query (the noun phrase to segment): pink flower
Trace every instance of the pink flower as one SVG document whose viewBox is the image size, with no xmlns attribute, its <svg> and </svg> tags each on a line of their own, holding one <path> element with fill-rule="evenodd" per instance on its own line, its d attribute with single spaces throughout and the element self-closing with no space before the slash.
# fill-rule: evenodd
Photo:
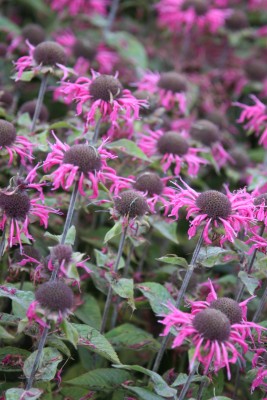
<svg viewBox="0 0 267 400">
<path fill-rule="evenodd" d="M 252 393 L 256 388 L 260 386 L 264 389 L 267 389 L 267 375 L 266 360 L 267 350 L 263 348 L 259 348 L 261 349 L 257 349 L 252 361 L 253 368 L 257 368 L 257 374 L 255 378 L 252 383 L 251 389 Z"/>
<path fill-rule="evenodd" d="M 65 99 L 68 104 L 72 101 L 77 101 L 77 114 L 80 115 L 83 111 L 83 105 L 88 103 L 89 108 L 86 112 L 86 130 L 89 124 L 94 124 L 98 111 L 100 113 L 103 119 L 116 125 L 117 123 L 117 119 L 122 115 L 128 118 L 139 119 L 139 110 L 141 106 L 147 107 L 147 100 L 139 100 L 134 97 L 129 90 L 123 88 L 116 74 L 115 77 L 108 75 L 102 75 L 92 70 L 93 79 L 82 77 L 77 79 L 76 83 L 66 82 L 62 83 L 62 92 L 65 96 Z"/>
<path fill-rule="evenodd" d="M 182 167 L 186 166 L 188 170 L 188 174 L 191 176 L 196 176 L 199 170 L 200 166 L 208 164 L 208 161 L 198 156 L 198 153 L 206 150 L 191 147 L 186 139 L 180 134 L 174 131 L 164 132 L 161 130 L 152 131 L 148 129 L 148 135 L 140 135 L 139 145 L 146 155 L 150 156 L 156 156 L 160 157 L 163 170 L 166 173 L 173 165 L 175 175 L 179 175 Z"/>
<path fill-rule="evenodd" d="M 202 32 L 206 30 L 212 33 L 217 32 L 220 28 L 224 26 L 225 21 L 230 11 L 228 10 L 218 8 L 213 3 L 213 1 L 210 2 L 211 4 L 203 2 L 197 2 L 185 0 L 161 0 L 155 5 L 158 12 L 158 22 L 161 27 L 166 28 L 172 32 L 181 32 L 184 28 L 187 32 L 192 29 L 197 29 Z"/>
<path fill-rule="evenodd" d="M 98 14 L 105 16 L 107 11 L 107 5 L 109 4 L 109 0 L 74 0 L 76 1 L 70 0 L 48 0 L 51 4 L 52 9 L 58 12 L 62 13 L 66 12 L 66 15 L 75 16 L 78 14 L 83 14 L 91 16 Z"/>
<path fill-rule="evenodd" d="M 116 182 L 120 179 L 116 174 L 115 170 L 107 166 L 106 160 L 116 158 L 116 156 L 111 154 L 103 148 L 104 142 L 100 147 L 96 148 L 87 143 L 83 144 L 77 144 L 70 146 L 67 144 L 62 142 L 54 135 L 56 142 L 55 144 L 50 144 L 51 150 L 43 164 L 45 172 L 49 171 L 53 166 L 58 165 L 57 169 L 52 172 L 51 175 L 53 182 L 53 186 L 54 190 L 59 188 L 60 186 L 65 190 L 69 190 L 76 180 L 78 180 L 79 184 L 78 188 L 81 195 L 86 197 L 85 188 L 92 190 L 92 194 L 88 197 L 95 198 L 98 196 L 98 186 L 99 182 L 106 183 L 106 181 Z"/>
<path fill-rule="evenodd" d="M 173 198 L 171 202 L 172 209 L 170 215 L 178 219 L 179 209 L 185 206 L 187 210 L 187 219 L 193 218 L 188 233 L 190 239 L 196 235 L 197 229 L 203 223 L 205 223 L 203 234 L 204 241 L 208 244 L 213 243 L 210 237 L 211 233 L 214 233 L 214 229 L 218 229 L 221 237 L 220 241 L 221 245 L 227 241 L 233 242 L 239 231 L 244 229 L 245 234 L 250 227 L 250 224 L 254 221 L 253 212 L 254 208 L 253 199 L 251 195 L 247 193 L 245 189 L 232 193 L 227 189 L 226 194 L 213 190 L 208 190 L 202 193 L 198 193 L 181 180 L 186 189 L 176 184 L 179 191 Z M 221 228 L 223 233 L 220 233 Z"/>
<path fill-rule="evenodd" d="M 173 71 L 162 73 L 147 71 L 141 79 L 140 81 L 135 84 L 137 86 L 137 90 L 145 91 L 154 95 L 158 95 L 160 105 L 167 109 L 168 111 L 171 110 L 176 109 L 178 104 L 178 109 L 182 114 L 186 113 L 187 106 L 186 101 L 186 95 L 185 93 L 187 89 L 186 81 L 185 77 Z"/>
<path fill-rule="evenodd" d="M 254 101 L 255 105 L 248 105 L 237 102 L 233 103 L 234 105 L 242 108 L 243 110 L 237 122 L 242 124 L 245 123 L 244 128 L 247 130 L 256 134 L 256 136 L 260 137 L 259 143 L 263 145 L 267 149 L 267 121 L 266 106 L 254 95 L 250 95 L 251 99 Z"/>
</svg>

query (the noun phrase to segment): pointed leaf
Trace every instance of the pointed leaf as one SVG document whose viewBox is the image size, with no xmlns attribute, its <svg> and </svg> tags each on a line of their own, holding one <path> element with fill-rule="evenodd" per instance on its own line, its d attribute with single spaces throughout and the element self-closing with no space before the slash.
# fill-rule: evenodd
<svg viewBox="0 0 267 400">
<path fill-rule="evenodd" d="M 134 286 L 133 279 L 128 279 L 124 278 L 118 279 L 114 279 L 111 274 L 107 273 L 106 274 L 107 280 L 109 281 L 115 293 L 119 295 L 120 297 L 128 299 L 127 300 L 127 302 L 134 312 L 135 308 L 136 309 L 134 301 Z"/>
<path fill-rule="evenodd" d="M 27 390 L 14 388 L 10 389 L 8 389 L 5 394 L 5 400 L 35 400 L 39 399 L 43 392 L 44 391 L 36 388 L 30 388 L 32 389 L 25 391 Z"/>
<path fill-rule="evenodd" d="M 141 159 L 146 161 L 148 162 L 150 161 L 140 148 L 132 141 L 127 139 L 120 139 L 120 140 L 107 144 L 106 147 L 110 149 L 117 149 L 135 158 Z"/>
<path fill-rule="evenodd" d="M 121 222 L 116 222 L 114 226 L 106 233 L 104 240 L 104 244 L 111 240 L 114 237 L 122 233 L 122 227 Z"/>
<path fill-rule="evenodd" d="M 137 395 L 140 400 L 164 400 L 164 397 L 158 395 L 146 389 L 140 387 L 136 387 L 124 385 L 122 385 L 124 388 L 133 393 Z"/>
<path fill-rule="evenodd" d="M 62 356 L 56 348 L 45 347 L 43 351 L 39 366 L 35 378 L 36 380 L 49 381 L 55 377 L 57 370 L 57 366 L 62 360 Z M 37 354 L 37 350 L 31 354 L 25 361 L 23 368 L 24 375 L 29 379 L 32 369 Z"/>
<path fill-rule="evenodd" d="M 174 300 L 166 288 L 160 284 L 152 282 L 147 282 L 140 284 L 136 285 L 136 286 L 150 302 L 151 307 L 155 314 L 164 314 L 169 313 L 169 309 L 166 305 L 169 301 L 173 304 L 175 304 Z"/>
<path fill-rule="evenodd" d="M 177 224 L 172 221 L 173 222 L 169 223 L 162 219 L 163 220 L 156 220 L 152 217 L 150 217 L 149 220 L 150 223 L 160 234 L 162 236 L 169 240 L 170 240 L 176 244 L 178 244 L 178 241 L 176 232 L 177 228 Z"/>
<path fill-rule="evenodd" d="M 127 381 L 131 379 L 131 375 L 127 372 L 110 368 L 104 368 L 102 369 L 97 369 L 86 373 L 76 378 L 70 380 L 65 383 L 69 384 L 87 388 L 91 390 L 99 390 L 103 391 L 108 390 L 115 390 L 117 386 L 121 385 L 122 383 Z"/>
<path fill-rule="evenodd" d="M 166 254 L 168 255 L 158 258 L 157 260 L 164 263 L 168 264 L 177 265 L 181 266 L 185 268 L 188 268 L 188 264 L 186 260 L 187 259 L 185 259 L 174 254 Z"/>
</svg>

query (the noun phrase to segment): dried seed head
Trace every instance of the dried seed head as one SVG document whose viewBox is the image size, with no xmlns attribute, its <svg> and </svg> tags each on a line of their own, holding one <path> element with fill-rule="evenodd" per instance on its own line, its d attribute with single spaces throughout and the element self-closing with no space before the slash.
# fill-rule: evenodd
<svg viewBox="0 0 267 400">
<path fill-rule="evenodd" d="M 185 11 L 191 8 L 193 8 L 195 12 L 198 16 L 204 15 L 207 13 L 208 9 L 208 5 L 206 0 L 185 0 L 182 6 L 182 10 Z"/>
<path fill-rule="evenodd" d="M 72 308 L 73 304 L 73 293 L 71 289 L 64 283 L 59 281 L 52 282 L 47 282 L 40 285 L 36 291 L 35 296 L 36 299 L 42 307 L 52 312 L 59 312 L 63 313 Z"/>
<path fill-rule="evenodd" d="M 40 25 L 36 24 L 27 24 L 22 30 L 22 35 L 24 39 L 29 41 L 32 45 L 37 46 L 37 45 L 45 40 L 45 32 L 43 28 Z"/>
<path fill-rule="evenodd" d="M 231 203 L 227 196 L 220 192 L 213 190 L 209 190 L 202 193 L 197 197 L 196 202 L 197 207 L 199 207 L 202 213 L 207 214 L 208 217 L 214 219 L 218 218 L 222 218 L 227 219 L 231 213 L 232 209 Z"/>
<path fill-rule="evenodd" d="M 90 85 L 89 91 L 92 96 L 93 101 L 100 100 L 102 100 L 106 102 L 110 102 L 114 99 L 120 98 L 122 96 L 123 88 L 123 87 L 120 81 L 116 78 L 110 75 L 100 75 L 94 79 Z"/>
<path fill-rule="evenodd" d="M 149 209 L 146 201 L 144 197 L 137 192 L 133 190 L 129 190 L 124 192 L 120 193 L 120 197 L 115 198 L 114 201 L 114 206 L 116 211 L 122 216 L 127 216 L 130 218 L 140 217 L 144 215 L 145 213 L 149 211 Z"/>
<path fill-rule="evenodd" d="M 164 188 L 164 185 L 159 176 L 159 175 L 153 172 L 145 172 L 138 176 L 133 186 L 136 190 L 144 192 L 147 192 L 148 196 L 153 196 L 154 194 L 159 195 L 161 194 Z"/>
<path fill-rule="evenodd" d="M 37 100 L 26 101 L 20 108 L 19 111 L 20 114 L 27 113 L 28 113 L 31 119 L 33 119 L 34 114 L 37 102 Z M 42 105 L 39 117 L 39 119 L 41 122 L 45 122 L 48 120 L 48 116 L 49 116 L 47 107 L 44 105 Z"/>
<path fill-rule="evenodd" d="M 13 102 L 13 95 L 9 92 L 3 89 L 0 89 L 0 106 L 4 107 L 8 107 L 7 108 L 11 106 Z"/>
<path fill-rule="evenodd" d="M 238 149 L 234 149 L 229 151 L 229 155 L 232 157 L 235 162 L 232 166 L 233 168 L 238 170 L 241 171 L 245 169 L 249 166 L 250 162 L 250 158 L 249 157 L 243 150 Z"/>
<path fill-rule="evenodd" d="M 15 141 L 16 137 L 16 131 L 14 125 L 6 120 L 0 119 L 0 146 L 9 146 Z"/>
<path fill-rule="evenodd" d="M 54 246 L 51 250 L 51 258 L 52 262 L 58 262 L 59 264 L 60 265 L 64 260 L 67 264 L 71 261 L 72 255 L 72 247 L 69 245 L 64 245 L 58 244 L 60 245 Z"/>
<path fill-rule="evenodd" d="M 90 172 L 99 171 L 102 165 L 100 156 L 97 149 L 92 146 L 82 144 L 73 145 L 64 155 L 63 163 L 70 164 L 74 165 L 79 167 L 81 172 L 85 174 Z"/>
<path fill-rule="evenodd" d="M 237 31 L 248 27 L 249 25 L 248 19 L 246 13 L 245 13 L 241 10 L 234 10 L 231 14 L 226 20 L 226 27 L 231 30 L 233 31 Z"/>
<path fill-rule="evenodd" d="M 218 141 L 220 139 L 220 135 L 218 127 L 213 123 L 211 121 L 205 120 L 197 120 L 192 126 L 190 130 L 190 135 L 191 133 L 192 138 L 199 141 L 205 145 L 209 146 L 214 143 Z"/>
<path fill-rule="evenodd" d="M 240 323 L 242 320 L 242 310 L 237 301 L 234 300 L 230 298 L 224 297 L 223 297 L 216 300 L 211 303 L 210 308 L 218 310 L 225 314 L 230 321 L 231 325 L 233 324 Z"/>
<path fill-rule="evenodd" d="M 220 342 L 227 341 L 230 335 L 231 327 L 230 322 L 226 315 L 220 311 L 215 309 L 206 309 L 196 314 L 193 320 L 193 325 L 196 330 L 201 334 L 204 339 L 209 340 L 216 340 Z"/>
<path fill-rule="evenodd" d="M 34 51 L 33 56 L 37 64 L 41 64 L 45 66 L 55 66 L 57 63 L 65 65 L 66 61 L 66 55 L 63 47 L 57 43 L 52 41 L 46 41 L 37 45 L 37 46 Z"/>
<path fill-rule="evenodd" d="M 15 262 L 19 262 L 25 259 L 25 255 L 35 259 L 37 260 L 41 260 L 41 256 L 39 251 L 35 248 L 32 246 L 28 245 L 24 245 L 21 253 L 20 249 L 16 249 L 14 252 L 13 257 L 13 261 Z"/>
<path fill-rule="evenodd" d="M 267 207 L 267 193 L 263 193 L 265 194 L 261 194 L 257 196 L 254 200 L 254 205 L 258 206 L 263 204 L 264 202 L 264 206 Z"/>
<path fill-rule="evenodd" d="M 157 143 L 157 148 L 160 153 L 164 155 L 165 154 L 174 154 L 180 156 L 184 155 L 188 152 L 189 146 L 189 145 L 185 139 L 176 132 L 174 131 L 169 131 L 164 134 L 164 135 L 160 137 Z"/>
<path fill-rule="evenodd" d="M 96 55 L 96 50 L 92 45 L 88 43 L 86 44 L 82 41 L 77 39 L 72 49 L 73 51 L 74 56 L 77 58 L 82 57 L 91 61 L 94 60 L 94 59 Z"/>
<path fill-rule="evenodd" d="M 245 71 L 246 74 L 249 79 L 255 81 L 262 81 L 266 78 L 267 74 L 267 69 L 266 64 L 263 60 L 257 59 L 251 59 L 246 62 L 246 63 L 244 67 Z"/>
<path fill-rule="evenodd" d="M 174 93 L 187 91 L 186 90 L 187 86 L 186 85 L 186 81 L 184 76 L 174 71 L 169 71 L 171 72 L 162 73 L 158 82 L 158 87 Z"/>
<path fill-rule="evenodd" d="M 31 206 L 30 199 L 28 195 L 24 192 L 19 192 L 11 194 L 9 193 L 0 192 L 0 207 L 4 213 L 5 213 L 8 218 L 14 218 L 15 220 L 24 221 L 30 210 Z"/>
</svg>

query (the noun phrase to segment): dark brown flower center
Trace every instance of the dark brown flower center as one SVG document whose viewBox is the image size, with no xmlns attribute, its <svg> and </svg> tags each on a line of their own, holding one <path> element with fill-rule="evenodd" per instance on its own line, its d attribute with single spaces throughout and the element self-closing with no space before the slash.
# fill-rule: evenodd
<svg viewBox="0 0 267 400">
<path fill-rule="evenodd" d="M 120 193 L 119 197 L 115 198 L 114 201 L 114 206 L 117 212 L 122 216 L 127 216 L 130 218 L 140 217 L 144 215 L 145 213 L 149 211 L 149 209 L 146 201 L 144 197 L 137 192 L 133 190 L 131 190 Z"/>
<path fill-rule="evenodd" d="M 82 57 L 91 61 L 95 58 L 96 53 L 96 49 L 88 43 L 89 44 L 86 44 L 82 41 L 77 39 L 73 47 L 73 53 L 76 58 L 81 57 Z"/>
<path fill-rule="evenodd" d="M 225 314 L 218 310 L 212 309 L 206 309 L 196 314 L 193 320 L 193 325 L 194 327 L 204 339 L 209 340 L 222 342 L 228 340 L 230 335 L 231 327 L 230 321 Z"/>
<path fill-rule="evenodd" d="M 80 144 L 76 144 L 78 145 L 74 145 L 68 150 L 66 152 L 63 159 L 63 163 L 70 164 L 74 165 L 79 167 L 81 171 L 85 174 L 89 172 L 99 171 L 102 165 L 100 156 L 96 148 L 92 146 Z"/>
<path fill-rule="evenodd" d="M 184 76 L 173 71 L 169 71 L 171 72 L 162 73 L 160 78 L 158 82 L 158 87 L 174 93 L 187 91 L 186 90 L 187 86 L 186 81 Z"/>
<path fill-rule="evenodd" d="M 155 194 L 160 195 L 162 192 L 164 188 L 164 184 L 163 183 L 158 175 L 158 174 L 151 172 L 145 172 L 137 177 L 136 181 L 133 186 L 135 187 L 133 188 L 139 191 L 146 192 L 147 192 L 148 196 L 152 196 Z"/>
<path fill-rule="evenodd" d="M 265 194 L 261 194 L 257 196 L 254 200 L 254 205 L 258 206 L 264 204 L 265 208 L 267 205 L 267 193 L 263 193 Z"/>
<path fill-rule="evenodd" d="M 188 152 L 189 146 L 188 142 L 181 136 L 177 133 L 173 131 L 169 131 L 164 134 L 164 135 L 160 137 L 157 143 L 157 147 L 159 152 L 164 155 L 165 154 L 173 154 L 181 156 L 186 154 Z"/>
<path fill-rule="evenodd" d="M 241 10 L 234 10 L 232 14 L 226 19 L 226 27 L 233 31 L 237 31 L 248 27 L 249 25 L 248 19 L 246 14 Z"/>
<path fill-rule="evenodd" d="M 114 98 L 115 99 L 122 97 L 123 87 L 119 80 L 110 75 L 101 75 L 94 79 L 90 85 L 89 91 L 92 96 L 93 101 L 100 100 L 101 100 L 108 102 L 112 102 Z"/>
<path fill-rule="evenodd" d="M 24 39 L 29 41 L 31 44 L 35 46 L 39 44 L 45 40 L 45 32 L 43 28 L 40 25 L 36 24 L 27 24 L 22 30 L 22 35 Z"/>
<path fill-rule="evenodd" d="M 238 170 L 241 171 L 245 169 L 249 166 L 250 162 L 249 156 L 243 151 L 239 149 L 233 149 L 229 151 L 229 153 L 230 155 L 235 162 L 234 164 L 232 163 L 233 168 Z"/>
<path fill-rule="evenodd" d="M 25 103 L 20 107 L 19 112 L 20 114 L 27 113 L 28 113 L 31 119 L 33 118 L 37 102 L 37 100 L 32 100 Z M 49 114 L 48 113 L 47 107 L 44 105 L 42 105 L 41 108 L 39 116 L 39 120 L 42 122 L 46 122 L 48 119 Z"/>
<path fill-rule="evenodd" d="M 260 82 L 266 78 L 267 74 L 267 69 L 266 64 L 263 60 L 257 59 L 251 59 L 246 62 L 244 67 L 247 77 L 251 80 Z"/>
<path fill-rule="evenodd" d="M 72 308 L 73 304 L 73 294 L 71 289 L 63 282 L 56 281 L 54 282 L 47 282 L 40 285 L 35 293 L 35 297 L 42 307 L 47 309 L 52 312 L 64 312 Z"/>
<path fill-rule="evenodd" d="M 5 120 L 0 120 L 0 146 L 9 146 L 15 141 L 17 134 L 16 136 L 16 131 L 14 125 L 11 123 Z"/>
<path fill-rule="evenodd" d="M 214 219 L 218 218 L 222 218 L 227 219 L 231 213 L 232 209 L 231 203 L 227 196 L 220 192 L 213 190 L 209 190 L 202 193 L 197 197 L 196 202 L 197 207 L 199 207 L 202 213 L 207 214 L 208 217 Z"/>
<path fill-rule="evenodd" d="M 0 106 L 5 107 L 10 107 L 12 105 L 13 101 L 13 95 L 9 92 L 1 88 L 0 91 Z"/>
<path fill-rule="evenodd" d="M 6 215 L 9 218 L 13 218 L 20 221 L 24 221 L 30 210 L 31 206 L 30 199 L 28 195 L 24 192 L 19 192 L 11 194 L 2 192 L 0 192 L 0 207 Z"/>
<path fill-rule="evenodd" d="M 46 41 L 37 45 L 37 46 L 34 51 L 33 56 L 37 64 L 41 64 L 45 66 L 54 66 L 57 64 L 61 64 L 65 65 L 66 61 L 66 55 L 63 47 L 57 43 L 55 42 L 50 41 Z"/>
<path fill-rule="evenodd" d="M 185 11 L 191 8 L 193 8 L 196 14 L 199 16 L 206 14 L 208 10 L 208 5 L 206 0 L 186 0 L 183 2 L 182 9 L 184 11 Z"/>
<path fill-rule="evenodd" d="M 28 245 L 24 245 L 21 253 L 20 249 L 16 249 L 13 256 L 13 260 L 16 262 L 19 262 L 25 259 L 25 255 L 35 259 L 38 260 L 42 259 L 41 258 L 41 256 L 38 250 L 32 246 Z"/>
<path fill-rule="evenodd" d="M 191 133 L 192 138 L 208 146 L 216 142 L 220 139 L 220 135 L 218 127 L 213 123 L 211 121 L 205 120 L 197 120 L 192 126 L 190 130 L 190 135 Z"/>
<path fill-rule="evenodd" d="M 231 325 L 232 324 L 240 323 L 242 320 L 242 310 L 238 303 L 234 300 L 230 298 L 224 297 L 223 297 L 216 300 L 211 303 L 210 308 L 218 310 L 225 314 L 230 321 Z"/>
<path fill-rule="evenodd" d="M 51 256 L 52 262 L 58 262 L 60 266 L 63 260 L 64 261 L 68 264 L 71 260 L 72 256 L 72 247 L 69 245 L 56 245 L 58 246 L 54 246 L 51 250 Z"/>
</svg>

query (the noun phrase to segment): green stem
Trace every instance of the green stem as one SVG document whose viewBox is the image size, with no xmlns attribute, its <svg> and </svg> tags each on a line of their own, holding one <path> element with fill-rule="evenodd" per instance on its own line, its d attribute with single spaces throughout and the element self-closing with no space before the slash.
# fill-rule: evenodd
<svg viewBox="0 0 267 400">
<path fill-rule="evenodd" d="M 44 75 L 43 75 L 39 91 L 38 97 L 34 114 L 31 126 L 31 133 L 34 133 L 35 131 L 37 121 L 40 115 L 41 110 L 43 103 L 43 101 L 47 86 L 49 74 L 48 73 Z"/>
<path fill-rule="evenodd" d="M 185 397 L 188 391 L 189 387 L 191 383 L 195 373 L 197 369 L 197 365 L 196 363 L 193 367 L 192 371 L 189 374 L 187 380 L 184 385 L 182 390 L 178 398 L 178 400 L 184 400 Z"/>
<path fill-rule="evenodd" d="M 258 322 L 259 319 L 264 308 L 266 304 L 267 296 L 267 282 L 266 282 L 263 294 L 260 301 L 259 305 L 255 313 L 253 318 L 253 322 Z"/>
</svg>

